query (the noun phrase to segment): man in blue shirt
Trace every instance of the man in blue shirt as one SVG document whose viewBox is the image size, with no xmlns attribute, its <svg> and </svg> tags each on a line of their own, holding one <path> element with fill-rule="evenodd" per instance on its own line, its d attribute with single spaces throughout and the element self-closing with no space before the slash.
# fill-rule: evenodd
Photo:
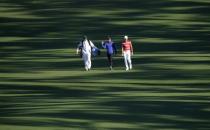
<svg viewBox="0 0 210 130">
<path fill-rule="evenodd" d="M 110 70 L 112 70 L 112 67 L 113 63 L 112 58 L 113 54 L 117 54 L 117 51 L 115 43 L 110 39 L 112 38 L 108 36 L 108 40 L 106 41 L 102 41 L 102 47 L 106 49 L 108 61 L 109 63 Z"/>
</svg>

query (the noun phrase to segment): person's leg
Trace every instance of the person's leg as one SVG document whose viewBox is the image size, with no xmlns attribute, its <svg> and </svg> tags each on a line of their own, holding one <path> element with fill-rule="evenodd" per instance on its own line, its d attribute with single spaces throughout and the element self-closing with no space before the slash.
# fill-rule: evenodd
<svg viewBox="0 0 210 130">
<path fill-rule="evenodd" d="M 92 65 L 91 60 L 91 54 L 87 54 L 87 65 L 89 70 L 90 70 Z"/>
<path fill-rule="evenodd" d="M 128 59 L 129 69 L 132 69 L 132 64 L 131 57 L 131 53 L 129 51 L 128 55 Z"/>
<path fill-rule="evenodd" d="M 87 54 L 82 53 L 84 54 L 82 55 L 85 67 L 85 70 L 88 71 L 88 58 Z"/>
<path fill-rule="evenodd" d="M 126 72 L 129 68 L 128 63 L 128 57 L 127 52 L 124 52 L 124 60 L 126 68 Z"/>
<path fill-rule="evenodd" d="M 112 55 L 107 53 L 107 56 L 110 69 L 112 69 Z"/>
<path fill-rule="evenodd" d="M 110 69 L 112 69 L 113 64 L 112 55 L 111 53 L 110 58 Z"/>
</svg>

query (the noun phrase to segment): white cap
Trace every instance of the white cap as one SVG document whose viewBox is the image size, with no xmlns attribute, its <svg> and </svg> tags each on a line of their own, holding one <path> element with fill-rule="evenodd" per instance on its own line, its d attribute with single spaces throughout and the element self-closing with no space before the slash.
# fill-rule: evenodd
<svg viewBox="0 0 210 130">
<path fill-rule="evenodd" d="M 125 34 L 124 39 L 128 39 L 128 36 L 126 35 Z"/>
</svg>

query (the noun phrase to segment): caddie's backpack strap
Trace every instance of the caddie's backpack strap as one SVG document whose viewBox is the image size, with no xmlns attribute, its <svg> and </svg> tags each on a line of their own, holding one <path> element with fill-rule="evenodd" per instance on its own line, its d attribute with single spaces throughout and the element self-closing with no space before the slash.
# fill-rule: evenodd
<svg viewBox="0 0 210 130">
<path fill-rule="evenodd" d="M 92 48 L 91 43 L 90 45 L 90 40 L 87 40 L 90 47 Z"/>
<path fill-rule="evenodd" d="M 87 40 L 89 45 L 91 48 L 91 53 L 92 55 L 92 50 L 93 48 L 90 43 L 90 40 Z"/>
<path fill-rule="evenodd" d="M 82 49 L 84 46 L 84 40 L 82 40 Z"/>
</svg>

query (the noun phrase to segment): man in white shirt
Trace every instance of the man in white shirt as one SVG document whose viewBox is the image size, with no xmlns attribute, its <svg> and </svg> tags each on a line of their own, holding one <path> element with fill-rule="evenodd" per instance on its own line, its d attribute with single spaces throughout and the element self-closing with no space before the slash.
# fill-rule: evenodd
<svg viewBox="0 0 210 130">
<path fill-rule="evenodd" d="M 87 36 L 84 36 L 83 40 L 78 44 L 77 50 L 77 54 L 79 53 L 79 49 L 81 51 L 83 62 L 84 60 L 85 70 L 87 71 L 91 69 L 91 49 L 96 46 L 91 42 L 93 41 L 88 40 Z"/>
</svg>

